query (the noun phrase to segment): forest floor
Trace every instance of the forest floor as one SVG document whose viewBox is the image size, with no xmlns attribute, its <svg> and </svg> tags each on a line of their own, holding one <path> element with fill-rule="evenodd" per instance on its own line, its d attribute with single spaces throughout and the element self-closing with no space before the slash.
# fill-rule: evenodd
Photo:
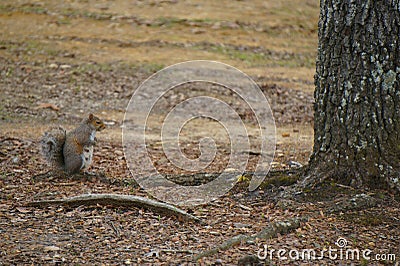
<svg viewBox="0 0 400 266">
<path fill-rule="evenodd" d="M 49 1 L 4 0 L 0 4 L 0 25 L 2 32 L 0 39 L 0 237 L 0 265 L 71 265 L 237 265 L 241 258 L 264 251 L 264 244 L 276 251 L 265 259 L 249 265 L 389 265 L 398 264 L 400 257 L 400 211 L 399 196 L 384 191 L 358 190 L 327 180 L 321 187 L 306 191 L 296 200 L 276 200 L 275 195 L 296 181 L 297 172 L 292 162 L 306 164 L 313 148 L 313 79 L 317 46 L 318 0 L 276 1 L 210 1 L 149 0 L 137 1 L 115 0 Z M 122 145 L 122 125 L 127 105 L 137 87 L 155 72 L 171 64 L 197 59 L 218 61 L 234 66 L 252 77 L 268 100 L 275 120 L 276 130 L 276 147 L 272 170 L 260 188 L 253 192 L 247 191 L 248 180 L 244 178 L 225 195 L 207 204 L 182 208 L 205 221 L 206 225 L 186 222 L 145 209 L 96 205 L 76 207 L 54 206 L 43 208 L 25 207 L 32 200 L 57 199 L 89 193 L 112 193 L 152 197 L 137 184 L 128 168 Z M 51 180 L 33 178 L 48 169 L 40 154 L 39 140 L 44 131 L 55 124 L 71 129 L 92 111 L 106 122 L 108 128 L 98 134 L 91 170 L 102 178 L 65 177 L 56 175 Z M 296 217 L 307 217 L 295 231 L 272 238 L 249 240 L 196 261 L 195 256 L 240 234 L 254 235 L 270 224 Z M 203 132 L 214 132 L 216 124 L 201 118 L 181 130 L 185 153 L 190 159 L 199 156 L 198 140 Z M 149 150 L 159 172 L 185 178 L 187 173 L 174 166 L 165 158 L 157 131 L 149 133 Z M 216 133 L 218 156 L 205 172 L 212 174 L 220 173 L 228 166 L 230 142 Z M 184 87 L 164 99 L 156 110 L 165 115 L 178 101 L 198 95 L 192 87 Z M 228 92 L 222 95 L 208 87 L 203 91 L 209 96 L 218 96 L 231 105 L 240 102 Z M 237 111 L 251 129 L 255 128 L 248 107 L 238 106 Z M 305 250 L 313 249 L 319 257 L 324 251 L 323 258 L 308 259 L 294 258 Z M 258 153 L 250 153 L 250 165 L 247 170 L 252 171 Z M 359 258 L 351 258 L 349 251 L 360 251 Z M 286 258 L 278 257 L 278 249 L 286 250 Z"/>
</svg>

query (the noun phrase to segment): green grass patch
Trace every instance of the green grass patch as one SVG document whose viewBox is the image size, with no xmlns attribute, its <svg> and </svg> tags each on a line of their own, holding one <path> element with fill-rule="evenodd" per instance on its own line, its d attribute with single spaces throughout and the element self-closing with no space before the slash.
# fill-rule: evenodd
<svg viewBox="0 0 400 266">
<path fill-rule="evenodd" d="M 193 49 L 201 50 L 205 50 L 211 52 L 219 54 L 223 54 L 231 59 L 241 61 L 250 67 L 278 66 L 285 67 L 293 68 L 300 67 L 307 67 L 311 68 L 315 66 L 315 56 L 313 53 L 307 54 L 296 54 L 290 53 L 269 51 L 265 50 L 255 47 L 253 48 L 249 46 L 247 50 L 237 47 L 227 46 L 211 44 L 207 43 L 208 44 L 197 44 L 193 46 L 192 45 Z"/>
<path fill-rule="evenodd" d="M 121 61 L 116 62 L 100 63 L 93 63 L 81 64 L 75 68 L 73 68 L 72 73 L 76 75 L 79 75 L 94 72 L 107 72 L 116 71 L 131 72 L 135 72 L 139 71 L 151 74 L 156 72 L 164 68 L 164 65 L 155 63 L 129 63 Z M 80 88 L 75 88 L 78 89 Z"/>
<path fill-rule="evenodd" d="M 19 10 L 25 13 L 29 13 L 42 14 L 46 14 L 48 12 L 46 8 L 41 7 L 37 6 L 24 6 Z"/>
</svg>

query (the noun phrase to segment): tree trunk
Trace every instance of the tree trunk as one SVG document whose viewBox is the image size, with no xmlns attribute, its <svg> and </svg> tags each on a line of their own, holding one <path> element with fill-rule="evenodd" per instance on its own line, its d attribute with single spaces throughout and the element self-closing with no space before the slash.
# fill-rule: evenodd
<svg viewBox="0 0 400 266">
<path fill-rule="evenodd" d="M 321 178 L 333 178 L 342 183 L 357 186 L 364 185 L 379 187 L 400 189 L 400 92 L 399 87 L 400 79 L 400 0 L 375 1 L 363 0 L 321 0 L 319 28 L 319 41 L 315 83 L 314 149 L 310 159 L 306 181 L 317 181 Z"/>
</svg>

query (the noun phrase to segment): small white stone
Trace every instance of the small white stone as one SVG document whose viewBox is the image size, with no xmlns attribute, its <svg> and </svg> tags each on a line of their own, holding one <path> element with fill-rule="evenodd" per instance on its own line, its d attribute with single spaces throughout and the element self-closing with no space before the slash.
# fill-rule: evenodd
<svg viewBox="0 0 400 266">
<path fill-rule="evenodd" d="M 69 65 L 64 64 L 66 65 L 60 65 L 60 68 L 63 69 L 67 69 L 71 68 L 71 66 Z"/>
</svg>

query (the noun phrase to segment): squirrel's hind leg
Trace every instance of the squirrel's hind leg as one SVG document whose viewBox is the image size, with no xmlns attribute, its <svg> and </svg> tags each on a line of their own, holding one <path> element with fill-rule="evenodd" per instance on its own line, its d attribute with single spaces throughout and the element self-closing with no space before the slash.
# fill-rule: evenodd
<svg viewBox="0 0 400 266">
<path fill-rule="evenodd" d="M 64 157 L 65 165 L 65 170 L 68 174 L 72 174 L 79 173 L 83 166 L 83 160 L 81 156 L 77 154 L 72 154 L 65 158 Z"/>
</svg>

